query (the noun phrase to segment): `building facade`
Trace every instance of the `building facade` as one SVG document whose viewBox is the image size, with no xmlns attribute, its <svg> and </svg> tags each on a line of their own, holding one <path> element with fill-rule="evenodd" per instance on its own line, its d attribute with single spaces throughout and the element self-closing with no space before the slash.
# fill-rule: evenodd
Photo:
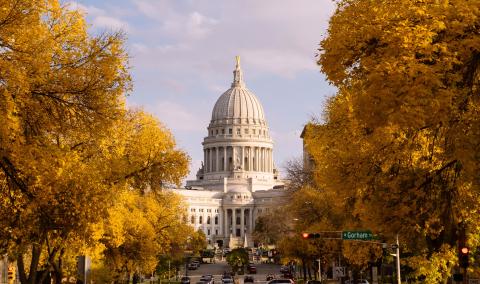
<svg viewBox="0 0 480 284">
<path fill-rule="evenodd" d="M 207 135 L 203 140 L 204 158 L 202 166 L 198 171 L 196 180 L 187 181 L 185 189 L 178 189 L 178 193 L 183 196 L 188 205 L 188 220 L 197 229 L 202 229 L 210 243 L 225 247 L 253 246 L 252 234 L 254 230 L 256 221 L 259 216 L 268 212 L 273 208 L 286 202 L 287 196 L 284 187 L 284 183 L 278 179 L 278 172 L 273 161 L 273 143 L 262 106 L 258 98 L 246 88 L 243 78 L 239 57 L 237 57 L 231 87 L 219 97 L 213 109 Z"/>
</svg>

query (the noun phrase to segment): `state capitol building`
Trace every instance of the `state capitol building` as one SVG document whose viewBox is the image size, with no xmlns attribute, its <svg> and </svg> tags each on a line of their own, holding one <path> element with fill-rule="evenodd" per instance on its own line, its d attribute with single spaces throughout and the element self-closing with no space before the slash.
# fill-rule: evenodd
<svg viewBox="0 0 480 284">
<path fill-rule="evenodd" d="M 185 188 L 176 190 L 184 199 L 188 206 L 188 220 L 194 228 L 202 230 L 205 234 L 209 243 L 231 248 L 244 246 L 253 247 L 252 235 L 255 225 L 256 219 L 261 215 L 284 203 L 287 197 L 284 187 L 284 183 L 278 179 L 278 172 L 273 161 L 273 143 L 262 106 L 258 98 L 246 87 L 240 65 L 240 60 L 237 55 L 232 86 L 219 97 L 213 108 L 211 120 L 208 126 L 208 132 L 202 144 L 204 151 L 204 160 L 201 167 L 197 172 L 196 179 L 187 181 Z"/>
</svg>

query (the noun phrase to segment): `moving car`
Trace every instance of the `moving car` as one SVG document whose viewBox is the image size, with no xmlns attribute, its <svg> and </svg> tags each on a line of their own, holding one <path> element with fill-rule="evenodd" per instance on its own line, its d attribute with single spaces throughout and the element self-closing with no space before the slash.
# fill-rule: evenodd
<svg viewBox="0 0 480 284">
<path fill-rule="evenodd" d="M 207 280 L 211 283 L 209 284 L 214 284 L 214 278 L 212 274 L 204 274 L 206 275 L 202 275 L 200 281 L 203 281 L 203 279 Z"/>
<path fill-rule="evenodd" d="M 199 281 L 204 283 L 207 284 L 213 284 L 213 282 L 212 278 L 208 277 L 204 277 L 202 276 Z"/>
<path fill-rule="evenodd" d="M 254 279 L 253 276 L 248 276 L 248 275 L 244 277 L 244 283 L 251 282 L 249 283 L 254 283 Z"/>
<path fill-rule="evenodd" d="M 248 273 L 252 274 L 256 274 L 257 273 L 257 269 L 256 266 L 249 264 L 247 267 L 247 269 Z"/>
<path fill-rule="evenodd" d="M 199 267 L 194 263 L 189 263 L 187 267 L 189 271 L 190 270 L 195 270 Z"/>
<path fill-rule="evenodd" d="M 232 284 L 234 283 L 233 278 L 229 277 L 230 278 L 222 278 L 222 284 Z"/>
<path fill-rule="evenodd" d="M 191 261 L 191 263 L 195 264 L 197 267 L 198 269 L 200 266 L 200 261 L 196 260 L 192 260 L 194 261 Z"/>
<path fill-rule="evenodd" d="M 182 283 L 180 284 L 190 284 L 190 277 L 186 276 L 182 277 L 180 282 Z"/>
</svg>

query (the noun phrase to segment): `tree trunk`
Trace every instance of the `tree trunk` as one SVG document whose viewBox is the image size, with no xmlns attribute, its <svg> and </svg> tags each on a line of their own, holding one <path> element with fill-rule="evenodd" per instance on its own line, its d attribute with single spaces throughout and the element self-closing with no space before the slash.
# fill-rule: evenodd
<svg viewBox="0 0 480 284">
<path fill-rule="evenodd" d="M 23 257 L 23 255 L 20 255 L 17 260 L 18 261 L 18 265 L 20 277 L 20 280 L 22 284 L 34 284 L 36 283 L 37 273 L 38 266 L 40 258 L 42 245 L 40 244 L 36 244 L 32 245 L 32 256 L 31 260 L 29 273 L 28 278 L 25 270 L 25 265 Z"/>
<path fill-rule="evenodd" d="M 306 266 L 305 259 L 302 258 L 301 263 L 302 261 L 303 276 L 304 282 L 306 279 L 306 272 L 307 274 L 306 270 Z"/>
<path fill-rule="evenodd" d="M 18 258 L 17 259 L 17 266 L 18 266 L 20 282 L 23 284 L 26 284 L 27 282 L 27 278 L 25 270 L 23 255 L 24 254 L 20 254 Z"/>
</svg>

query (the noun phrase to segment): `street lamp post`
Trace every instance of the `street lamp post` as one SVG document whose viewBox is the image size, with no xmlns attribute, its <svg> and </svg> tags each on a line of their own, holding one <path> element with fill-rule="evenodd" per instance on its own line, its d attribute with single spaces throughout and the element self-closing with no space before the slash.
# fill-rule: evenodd
<svg viewBox="0 0 480 284">
<path fill-rule="evenodd" d="M 396 264 L 397 272 L 397 283 L 400 284 L 401 284 L 400 264 L 400 254 L 399 243 L 398 234 L 397 232 L 396 239 L 396 258 L 397 266 Z"/>
</svg>

